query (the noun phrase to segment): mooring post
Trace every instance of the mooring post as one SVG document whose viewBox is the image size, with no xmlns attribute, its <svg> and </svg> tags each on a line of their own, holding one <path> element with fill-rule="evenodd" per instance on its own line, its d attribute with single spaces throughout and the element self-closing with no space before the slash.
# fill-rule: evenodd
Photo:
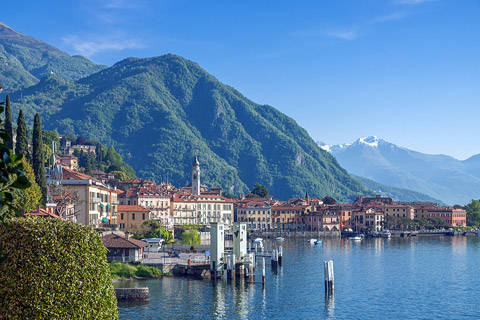
<svg viewBox="0 0 480 320">
<path fill-rule="evenodd" d="M 265 258 L 262 258 L 262 282 L 263 286 L 265 286 L 266 280 L 265 262 Z"/>
<path fill-rule="evenodd" d="M 279 246 L 278 253 L 278 265 L 281 266 L 282 266 L 283 252 L 283 247 L 281 246 Z"/>
<path fill-rule="evenodd" d="M 324 261 L 324 268 L 325 288 L 325 293 L 329 295 L 333 294 L 334 292 L 334 271 L 333 260 L 328 260 L 330 261 Z"/>
<path fill-rule="evenodd" d="M 236 266 L 235 255 L 233 254 L 231 259 L 232 261 L 232 268 L 231 273 L 232 271 L 232 276 L 231 276 L 233 281 L 235 281 L 236 273 Z"/>
</svg>

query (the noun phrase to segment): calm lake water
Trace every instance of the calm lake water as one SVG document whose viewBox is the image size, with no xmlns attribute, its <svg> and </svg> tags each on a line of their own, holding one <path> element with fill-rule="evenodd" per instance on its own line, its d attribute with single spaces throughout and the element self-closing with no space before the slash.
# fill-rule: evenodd
<svg viewBox="0 0 480 320">
<path fill-rule="evenodd" d="M 437 237 L 430 238 L 396 239 L 367 239 L 357 243 L 347 240 L 325 240 L 322 247 L 312 247 L 299 240 L 288 240 L 284 242 L 284 263 L 277 275 L 272 273 L 267 260 L 267 283 L 264 291 L 261 284 L 247 284 L 243 281 L 233 284 L 220 281 L 215 285 L 207 281 L 178 278 L 130 282 L 131 286 L 149 286 L 151 298 L 149 304 L 137 305 L 119 304 L 120 319 L 340 319 L 480 319 L 480 239 L 461 237 Z M 324 299 L 323 260 L 334 259 L 335 273 L 335 294 L 333 299 Z"/>
</svg>

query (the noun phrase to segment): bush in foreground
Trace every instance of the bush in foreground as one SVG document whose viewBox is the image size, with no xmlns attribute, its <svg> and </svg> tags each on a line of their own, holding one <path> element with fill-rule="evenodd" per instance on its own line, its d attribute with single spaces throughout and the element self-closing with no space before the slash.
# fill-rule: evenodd
<svg viewBox="0 0 480 320">
<path fill-rule="evenodd" d="M 31 217 L 10 219 L 0 226 L 0 247 L 7 258 L 0 266 L 0 310 L 1 318 L 16 319 L 118 319 L 118 314 L 116 300 L 106 256 L 106 249 L 103 245 L 99 236 L 94 230 L 74 223 L 53 219 Z"/>
</svg>

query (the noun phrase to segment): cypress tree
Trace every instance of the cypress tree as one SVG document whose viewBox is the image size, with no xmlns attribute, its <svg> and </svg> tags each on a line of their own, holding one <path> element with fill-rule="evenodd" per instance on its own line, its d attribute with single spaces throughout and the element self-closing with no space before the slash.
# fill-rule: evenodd
<svg viewBox="0 0 480 320">
<path fill-rule="evenodd" d="M 17 121 L 17 132 L 16 130 L 17 135 L 15 149 L 16 154 L 23 154 L 26 160 L 30 162 L 30 157 L 28 147 L 28 140 L 26 123 L 23 111 L 24 110 L 20 109 Z"/>
<path fill-rule="evenodd" d="M 42 204 L 46 205 L 47 191 L 44 161 L 41 122 L 39 114 L 37 113 L 34 118 L 33 134 L 32 141 L 32 163 L 35 175 L 35 179 L 37 183 L 40 187 L 42 192 Z"/>
<path fill-rule="evenodd" d="M 7 95 L 6 98 L 5 119 L 5 131 L 8 135 L 9 138 L 5 141 L 5 144 L 8 148 L 13 150 L 13 128 L 11 110 L 11 105 L 9 95 Z"/>
</svg>

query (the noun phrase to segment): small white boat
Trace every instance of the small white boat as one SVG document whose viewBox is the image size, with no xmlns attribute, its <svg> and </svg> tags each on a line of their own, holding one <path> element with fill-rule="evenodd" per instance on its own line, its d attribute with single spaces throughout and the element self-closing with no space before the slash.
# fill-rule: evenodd
<svg viewBox="0 0 480 320">
<path fill-rule="evenodd" d="M 389 230 L 385 230 L 381 232 L 380 235 L 383 238 L 390 238 L 391 236 L 391 232 Z"/>
<path fill-rule="evenodd" d="M 279 237 L 275 238 L 276 241 L 283 242 L 285 239 L 282 237 Z"/>
<path fill-rule="evenodd" d="M 357 233 L 353 233 L 352 235 L 347 238 L 354 241 L 361 241 L 363 237 L 362 236 L 362 235 Z"/>
<path fill-rule="evenodd" d="M 318 240 L 314 242 L 314 245 L 322 245 L 322 240 Z"/>
<path fill-rule="evenodd" d="M 263 239 L 261 238 L 257 238 L 252 241 L 255 243 L 259 243 L 263 242 Z"/>
<path fill-rule="evenodd" d="M 316 239 L 312 239 L 314 238 L 310 239 L 306 242 L 309 243 L 311 245 L 316 244 L 314 243 L 318 240 Z"/>
</svg>

